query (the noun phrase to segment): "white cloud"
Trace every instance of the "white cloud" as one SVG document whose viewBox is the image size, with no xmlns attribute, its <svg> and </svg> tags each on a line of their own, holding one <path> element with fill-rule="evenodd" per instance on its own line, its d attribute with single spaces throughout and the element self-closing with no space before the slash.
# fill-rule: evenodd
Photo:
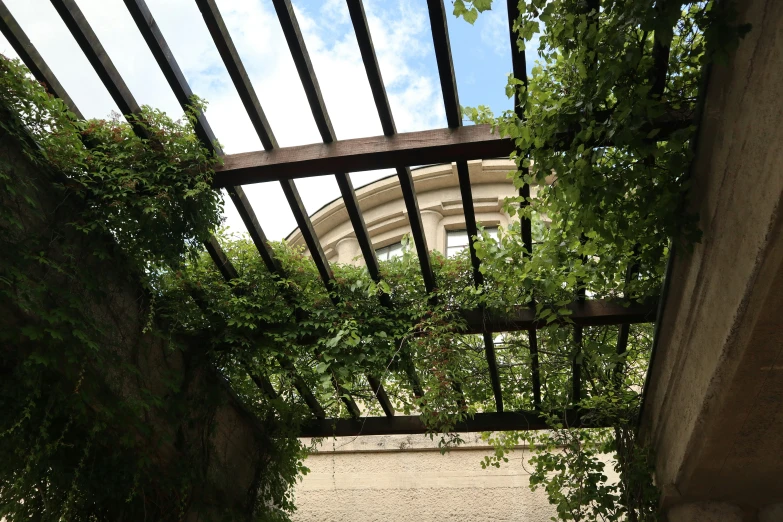
<svg viewBox="0 0 783 522">
<path fill-rule="evenodd" d="M 321 141 L 297 73 L 271 2 L 252 0 L 220 0 L 218 5 L 280 146 L 290 146 Z M 425 6 L 408 0 L 376 1 L 364 5 L 398 130 L 407 131 L 445 126 L 445 117 L 437 79 Z M 294 6 L 337 137 L 343 139 L 381 134 L 381 127 L 344 0 L 327 0 L 314 12 Z M 208 101 L 207 118 L 228 154 L 261 149 L 261 145 L 193 0 L 148 0 L 148 5 L 194 92 Z M 7 6 L 86 117 L 104 117 L 117 108 L 48 0 L 7 0 Z M 177 117 L 183 113 L 121 0 L 77 0 L 80 7 L 138 102 L 160 108 Z M 266 183 L 244 187 L 268 237 L 281 239 L 296 226 L 278 183 Z M 308 212 L 312 212 L 340 194 L 332 175 L 297 181 Z M 245 230 L 232 204 L 226 201 L 226 220 L 234 230 Z M 387 174 L 379 172 L 351 176 L 359 185 Z M 3 53 L 11 48 L 2 41 Z"/>
<path fill-rule="evenodd" d="M 497 3 L 494 9 L 482 13 L 476 23 L 479 27 L 482 42 L 499 55 L 504 56 L 508 53 L 509 40 L 508 25 L 508 15 L 504 5 Z"/>
</svg>

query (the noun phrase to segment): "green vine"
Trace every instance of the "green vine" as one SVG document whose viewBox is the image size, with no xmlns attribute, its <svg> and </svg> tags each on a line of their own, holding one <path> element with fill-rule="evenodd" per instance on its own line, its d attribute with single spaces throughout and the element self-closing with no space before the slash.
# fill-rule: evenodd
<svg viewBox="0 0 783 522">
<path fill-rule="evenodd" d="M 382 263 L 382 283 L 374 283 L 363 267 L 333 266 L 337 285 L 328 294 L 310 257 L 285 243 L 272 245 L 284 275 L 269 274 L 250 239 L 219 231 L 222 200 L 209 186 L 217 159 L 198 143 L 190 121 L 177 122 L 148 107 L 130 123 L 118 120 L 79 122 L 14 60 L 0 59 L 0 124 L 6 149 L 21 148 L 37 168 L 31 177 L 10 154 L 0 160 L 0 293 L 10 312 L 0 331 L 0 367 L 0 516 L 10 520 L 181 519 L 199 497 L 206 456 L 193 454 L 202 446 L 192 439 L 180 445 L 190 465 L 168 469 L 146 443 L 149 419 L 175 419 L 197 402 L 205 407 L 193 420 L 207 433 L 213 428 L 208 398 L 183 397 L 184 383 L 172 378 L 167 390 L 148 390 L 120 399 L 117 382 L 141 372 L 116 348 L 126 342 L 111 330 L 117 324 L 160 341 L 170 353 L 181 353 L 194 369 L 214 367 L 268 430 L 264 444 L 269 457 L 256 477 L 253 518 L 286 521 L 295 508 L 292 486 L 303 473 L 306 450 L 295 437 L 311 414 L 299 389 L 311 389 L 329 417 L 349 416 L 342 399 L 347 395 L 359 403 L 363 415 L 382 415 L 366 376 L 380 379 L 398 412 L 420 414 L 432 435 L 441 434 L 443 450 L 461 441 L 451 432 L 458 421 L 495 408 L 482 337 L 465 334 L 464 309 L 506 313 L 518 306 L 532 306 L 547 326 L 537 331 L 542 401 L 535 405 L 532 394 L 531 352 L 527 333 L 506 333 L 496 339 L 498 366 L 507 411 L 536 409 L 551 419 L 553 431 L 509 433 L 491 438 L 497 453 L 482 464 L 499 466 L 520 441 L 534 449 L 532 487 L 544 487 L 561 520 L 654 520 L 656 494 L 650 476 L 650 453 L 635 440 L 635 417 L 652 339 L 651 325 L 631 325 L 627 350 L 617 354 L 618 326 L 584 327 L 581 344 L 574 341 L 566 307 L 584 289 L 588 298 L 645 300 L 660 293 L 669 239 L 686 246 L 699 239 L 696 216 L 684 212 L 701 69 L 707 62 L 725 55 L 747 29 L 730 26 L 727 11 L 711 2 L 680 3 L 645 0 L 605 0 L 598 5 L 579 0 L 520 2 L 521 17 L 513 23 L 521 50 L 540 31 L 539 59 L 528 84 L 510 77 L 507 94 L 520 97 L 522 119 L 512 110 L 496 118 L 484 107 L 463 110 L 473 121 L 493 123 L 501 134 L 515 140 L 515 186 L 531 185 L 536 197 L 509 199 L 505 209 L 514 217 L 531 219 L 534 249 L 527 251 L 518 219 L 495 240 L 482 233 L 475 244 L 486 283 L 476 290 L 467 253 L 451 258 L 432 253 L 438 294 L 426 294 L 415 252 L 406 243 L 402 257 Z M 114 310 L 99 310 L 92 305 L 122 294 L 122 287 L 107 288 L 102 261 L 139 289 L 140 322 L 125 326 Z M 200 245 L 215 233 L 239 276 L 227 284 Z M 612 429 L 586 430 L 564 426 L 562 412 L 574 406 L 589 411 Z M 454 2 L 454 13 L 472 23 L 492 2 Z M 570 373 L 575 364 L 582 370 L 583 399 L 575 406 Z M 415 397 L 412 377 L 417 376 L 423 395 Z M 607 480 L 611 464 L 620 480 Z M 202 110 L 197 102 L 188 118 Z"/>
</svg>

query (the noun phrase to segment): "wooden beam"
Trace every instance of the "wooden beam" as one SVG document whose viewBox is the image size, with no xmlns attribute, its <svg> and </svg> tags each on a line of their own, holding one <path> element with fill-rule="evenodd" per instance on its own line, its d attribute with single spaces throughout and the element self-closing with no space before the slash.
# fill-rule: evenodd
<svg viewBox="0 0 783 522">
<path fill-rule="evenodd" d="M 515 21 L 520 17 L 519 4 L 518 0 L 507 0 L 508 27 L 511 47 L 512 67 L 512 71 L 515 78 L 522 81 L 526 90 L 529 83 L 526 68 L 526 57 L 524 51 L 519 50 L 518 41 L 518 37 L 513 28 Z M 515 94 L 515 101 L 514 106 L 516 115 L 519 119 L 524 120 L 524 113 L 519 96 Z"/>
<path fill-rule="evenodd" d="M 44 85 L 47 91 L 64 102 L 69 111 L 73 113 L 78 119 L 83 120 L 83 116 L 58 80 L 14 18 L 3 2 L 0 0 L 0 31 L 4 35 L 20 58 L 39 82 Z"/>
<path fill-rule="evenodd" d="M 144 0 L 125 0 L 125 4 L 174 94 L 184 111 L 190 108 L 193 93 L 174 56 Z M 266 266 L 272 274 L 282 275 L 282 269 L 278 260 L 274 257 L 274 253 L 241 186 L 227 187 L 227 191 L 233 202 Z M 199 112 L 194 125 L 194 130 L 203 145 L 219 156 L 225 155 L 218 143 L 215 135 L 204 114 Z"/>
<path fill-rule="evenodd" d="M 216 169 L 215 186 L 220 187 L 331 174 L 335 172 L 352 172 L 417 165 L 448 163 L 453 161 L 489 158 L 507 156 L 514 150 L 514 143 L 510 140 L 500 138 L 498 134 L 492 133 L 490 125 L 479 125 L 453 129 L 440 129 L 337 141 L 330 144 L 313 144 L 282 148 L 266 152 L 260 151 L 225 156 L 224 165 Z"/>
<path fill-rule="evenodd" d="M 373 393 L 381 406 L 382 409 L 387 417 L 393 417 L 395 413 L 393 406 L 379 379 L 371 375 L 367 375 L 367 379 L 371 387 Z"/>
<path fill-rule="evenodd" d="M 555 324 L 584 326 L 597 326 L 614 325 L 626 323 L 632 324 L 650 322 L 655 320 L 658 298 L 647 299 L 642 303 L 619 300 L 597 300 L 575 301 L 565 307 L 573 313 L 567 316 L 570 322 L 563 319 L 556 320 Z M 467 324 L 466 330 L 461 333 L 476 334 L 481 334 L 485 331 L 500 332 L 508 332 L 543 328 L 547 325 L 546 321 L 537 320 L 534 308 L 518 307 L 509 314 L 478 310 L 464 310 L 460 314 Z"/>
<path fill-rule="evenodd" d="M 338 436 L 425 434 L 428 430 L 419 416 L 396 416 L 394 417 L 371 417 L 360 419 L 315 419 L 302 426 L 300 437 L 327 437 Z M 457 423 L 451 431 L 457 433 L 492 431 L 519 431 L 548 429 L 552 427 L 540 413 L 528 411 L 516 411 L 499 413 L 475 413 L 472 418 Z M 569 410 L 559 419 L 566 427 L 575 428 L 600 427 L 607 424 L 596 420 L 590 411 L 581 411 Z"/>
<path fill-rule="evenodd" d="M 125 4 L 135 23 L 168 83 L 181 107 L 185 111 L 191 106 L 191 99 L 194 94 L 191 89 L 174 56 L 144 0 L 124 0 Z M 203 113 L 199 113 L 194 127 L 197 135 L 205 147 L 222 156 L 223 152 L 220 148 L 213 132 Z"/>
<path fill-rule="evenodd" d="M 258 151 L 225 156 L 224 165 L 217 168 L 213 185 L 217 188 L 223 187 L 331 174 L 335 172 L 353 172 L 420 165 L 442 164 L 457 161 L 507 157 L 515 148 L 514 142 L 491 132 L 491 125 L 472 125 L 453 129 L 440 129 L 337 141 L 330 144 L 314 144 L 282 148 L 270 151 Z M 653 129 L 661 130 L 650 140 L 665 141 L 674 132 L 692 125 L 692 111 L 687 108 L 679 111 L 672 110 L 662 117 L 640 129 L 640 133 L 646 133 Z M 573 140 L 574 132 L 563 132 L 549 145 L 554 151 L 562 150 Z M 614 142 L 605 140 L 588 145 L 596 147 L 612 147 Z"/>
<path fill-rule="evenodd" d="M 53 5 L 104 85 L 121 112 L 129 121 L 134 128 L 135 133 L 143 138 L 149 137 L 146 129 L 137 123 L 131 115 L 138 115 L 141 109 L 102 45 L 74 0 L 50 0 Z"/>
<path fill-rule="evenodd" d="M 277 149 L 278 144 L 236 48 L 214 0 L 197 0 L 197 3 L 212 38 L 259 138 L 267 151 Z M 313 259 L 332 299 L 335 300 L 333 275 L 325 255 L 311 223 L 296 186 L 292 180 L 285 179 L 281 181 L 282 189 Z M 229 186 L 241 185 L 243 183 L 235 183 Z"/>
<path fill-rule="evenodd" d="M 381 123 L 384 135 L 389 136 L 393 135 L 397 132 L 385 87 L 369 30 L 369 26 L 363 6 L 362 0 L 347 0 L 347 5 L 359 48 L 368 78 L 371 90 Z"/>
<path fill-rule="evenodd" d="M 448 126 L 454 128 L 461 126 L 461 113 L 449 39 L 446 12 L 443 0 L 427 0 L 430 23 L 436 59 Z"/>
<path fill-rule="evenodd" d="M 385 136 L 394 136 L 397 132 L 396 127 L 369 30 L 369 27 L 361 0 L 347 0 L 348 8 L 380 121 Z M 397 167 L 397 173 L 408 215 L 412 234 L 418 257 L 426 290 L 430 294 L 434 293 L 436 284 L 417 199 L 409 166 Z"/>
<path fill-rule="evenodd" d="M 231 37 L 214 0 L 195 0 L 198 6 L 208 30 L 228 72 L 258 136 L 265 150 L 270 150 L 278 147 L 277 143 L 257 96 L 254 90 Z"/>
<path fill-rule="evenodd" d="M 488 332 L 483 333 L 483 338 L 485 349 L 485 353 L 488 364 L 491 384 L 496 405 L 496 411 L 500 413 L 504 411 L 502 392 L 497 365 L 494 341 L 492 334 Z"/>
</svg>

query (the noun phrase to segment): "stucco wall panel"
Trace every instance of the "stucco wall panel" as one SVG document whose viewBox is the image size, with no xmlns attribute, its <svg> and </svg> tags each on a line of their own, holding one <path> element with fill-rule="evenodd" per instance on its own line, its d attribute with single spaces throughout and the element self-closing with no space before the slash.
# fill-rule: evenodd
<svg viewBox="0 0 783 522">
<path fill-rule="evenodd" d="M 430 450 L 377 451 L 329 452 L 330 441 L 326 441 L 327 451 L 308 457 L 306 464 L 312 470 L 297 488 L 296 495 L 298 510 L 294 520 L 300 522 L 358 519 L 372 521 L 424 521 L 447 520 L 482 521 L 488 520 L 537 522 L 549 520 L 554 512 L 542 492 L 529 490 L 529 475 L 523 465 L 523 451 L 512 452 L 510 462 L 500 468 L 481 469 L 480 460 L 491 453 L 485 446 L 460 449 L 442 455 L 429 444 Z M 384 448 L 394 447 L 395 442 L 383 443 Z M 524 458 L 530 457 L 525 451 Z"/>
</svg>

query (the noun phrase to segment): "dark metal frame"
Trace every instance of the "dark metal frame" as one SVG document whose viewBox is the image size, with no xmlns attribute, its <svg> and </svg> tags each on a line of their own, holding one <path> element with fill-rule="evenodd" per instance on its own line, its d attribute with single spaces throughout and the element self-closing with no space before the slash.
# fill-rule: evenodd
<svg viewBox="0 0 783 522">
<path fill-rule="evenodd" d="M 361 0 L 346 0 L 384 136 L 351 140 L 337 140 L 290 0 L 272 0 L 324 145 L 280 148 L 214 0 L 195 0 L 216 46 L 265 151 L 225 156 L 204 114 L 196 115 L 195 132 L 204 145 L 225 160 L 215 177 L 215 188 L 226 188 L 267 268 L 274 275 L 285 276 L 243 191 L 241 184 L 279 180 L 312 257 L 335 305 L 340 304 L 332 272 L 293 179 L 310 176 L 334 174 L 372 280 L 381 281 L 382 273 L 348 172 L 386 167 L 396 167 L 427 294 L 437 300 L 437 287 L 409 165 L 455 161 L 469 238 L 474 239 L 478 234 L 467 160 L 504 156 L 515 148 L 512 142 L 490 133 L 488 126 L 463 127 L 443 0 L 427 0 L 429 15 L 448 128 L 398 135 Z M 458 425 L 454 431 L 485 431 L 547 428 L 545 420 L 536 412 L 505 412 L 492 332 L 527 330 L 530 341 L 534 405 L 537 410 L 542 402 L 536 330 L 544 325 L 537 322 L 533 308 L 522 308 L 500 317 L 486 310 L 463 311 L 470 333 L 482 334 L 497 412 L 480 414 Z M 377 375 L 366 377 L 386 417 L 360 419 L 361 413 L 354 400 L 337 380 L 332 383 L 353 419 L 325 419 L 324 410 L 289 361 L 281 358 L 278 364 L 293 377 L 295 387 L 314 415 L 314 421 L 303 430 L 306 436 L 411 433 L 426 431 L 419 417 L 394 417 L 394 409 Z M 74 0 L 50 0 L 114 100 L 139 136 L 149 137 L 136 117 L 141 110 Z M 629 324 L 654 321 L 657 302 L 637 304 L 585 300 L 583 288 L 571 307 L 576 341 L 584 326 L 620 324 L 617 354 L 625 353 Z M 123 0 L 181 106 L 188 111 L 193 93 L 144 0 Z M 4 5 L 0 0 L 0 29 L 34 75 L 80 119 L 80 112 Z M 512 24 L 519 14 L 517 0 L 507 0 L 513 73 L 527 87 L 525 55 L 519 50 Z M 204 245 L 227 282 L 238 275 L 214 236 Z M 669 44 L 656 39 L 654 94 L 663 91 Z M 665 139 L 670 132 L 690 125 L 690 118 L 674 112 L 655 123 L 661 130 L 655 139 Z M 403 352 L 402 361 L 416 397 L 423 394 L 411 360 Z M 475 287 L 480 288 L 484 281 L 472 240 L 469 249 Z M 247 369 L 252 380 L 270 397 L 278 396 L 271 382 Z M 522 238 L 528 256 L 533 248 L 530 219 L 522 220 Z M 563 418 L 571 426 L 584 425 L 582 412 L 571 410 Z M 575 404 L 581 394 L 578 364 L 574 364 L 573 384 Z M 524 205 L 529 205 L 530 187 L 526 183 L 520 190 Z M 523 101 L 515 98 L 517 115 L 524 120 Z M 550 145 L 555 149 L 570 136 L 566 133 Z M 381 295 L 383 306 L 393 306 L 389 296 Z M 629 278 L 636 269 L 629 266 Z"/>
</svg>

